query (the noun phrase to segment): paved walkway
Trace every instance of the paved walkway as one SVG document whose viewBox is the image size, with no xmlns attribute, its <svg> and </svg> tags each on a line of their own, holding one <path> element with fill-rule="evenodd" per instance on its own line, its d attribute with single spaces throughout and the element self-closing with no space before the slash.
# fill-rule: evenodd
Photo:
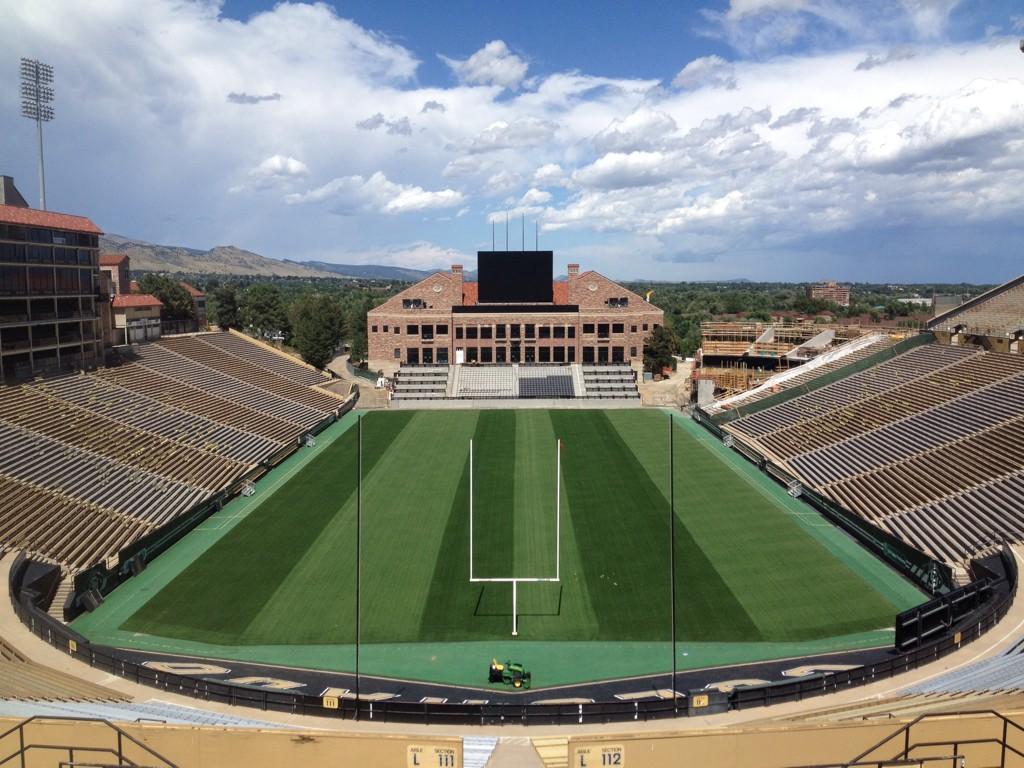
<svg viewBox="0 0 1024 768">
<path fill-rule="evenodd" d="M 1002 654 L 1024 635 L 1024 600 L 1018 598 L 1001 622 L 980 639 L 939 661 L 897 677 L 842 692 L 798 702 L 708 716 L 634 723 L 590 724 L 570 726 L 526 726 L 512 725 L 485 727 L 358 722 L 315 717 L 298 717 L 282 713 L 258 711 L 207 702 L 198 705 L 208 710 L 236 717 L 251 714 L 263 721 L 321 730 L 372 733 L 432 734 L 438 736 L 488 735 L 515 736 L 575 735 L 621 733 L 668 734 L 674 732 L 712 731 L 739 726 L 764 726 L 783 718 L 848 704 L 880 701 L 921 685 L 931 679 L 981 659 Z M 5 593 L 0 600 L 0 635 L 29 659 L 108 688 L 142 702 L 158 694 L 161 699 L 182 706 L 197 706 L 195 699 L 138 685 L 78 662 L 32 635 L 14 613 L 9 597 Z M 0 560 L 0 579 L 5 585 L 16 554 L 10 553 Z M 1017 545 L 1013 550 L 1024 571 L 1024 547 Z"/>
</svg>

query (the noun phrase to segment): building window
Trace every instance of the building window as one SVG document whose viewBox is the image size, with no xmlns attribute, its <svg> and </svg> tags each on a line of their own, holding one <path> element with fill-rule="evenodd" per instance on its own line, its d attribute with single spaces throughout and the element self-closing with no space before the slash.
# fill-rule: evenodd
<svg viewBox="0 0 1024 768">
<path fill-rule="evenodd" d="M 394 348 L 394 350 L 393 355 L 394 359 L 400 359 L 401 355 L 401 351 L 400 348 Z"/>
<path fill-rule="evenodd" d="M 448 365 L 448 347 L 439 347 L 436 351 L 436 363 L 441 364 Z"/>
<path fill-rule="evenodd" d="M 407 310 L 412 309 L 425 309 L 426 305 L 423 299 L 416 298 L 412 299 L 402 299 L 402 307 Z"/>
<path fill-rule="evenodd" d="M 547 363 L 551 362 L 551 352 L 550 347 L 544 346 L 538 347 L 539 362 L 543 363 Z"/>
<path fill-rule="evenodd" d="M 473 363 L 478 362 L 479 358 L 478 353 L 479 352 L 478 347 L 467 347 L 465 351 L 466 351 L 466 356 L 465 358 L 467 363 Z"/>
<path fill-rule="evenodd" d="M 466 329 L 466 339 L 478 339 L 478 328 L 475 326 L 468 326 Z"/>
<path fill-rule="evenodd" d="M 612 326 L 612 332 L 615 334 L 624 334 L 624 324 L 620 323 L 613 323 Z"/>
<path fill-rule="evenodd" d="M 542 339 L 547 339 L 551 338 L 551 330 L 550 326 L 546 325 L 540 325 L 538 331 L 538 337 Z"/>
<path fill-rule="evenodd" d="M 535 338 L 535 324 L 525 324 L 525 338 L 530 339 Z"/>
<path fill-rule="evenodd" d="M 576 348 L 571 345 L 568 349 L 568 357 L 567 362 L 571 363 L 575 363 L 576 355 Z"/>
<path fill-rule="evenodd" d="M 407 359 L 407 363 L 413 365 L 418 365 L 420 361 L 419 358 L 419 349 L 415 347 L 409 347 L 406 351 Z"/>
<path fill-rule="evenodd" d="M 495 326 L 495 339 L 506 339 L 506 324 L 499 324 Z"/>
<path fill-rule="evenodd" d="M 435 335 L 441 336 L 448 335 L 448 324 L 438 324 L 435 329 Z"/>
<path fill-rule="evenodd" d="M 636 358 L 637 356 L 637 347 L 633 346 L 634 347 L 630 347 L 630 358 Z"/>
<path fill-rule="evenodd" d="M 433 348 L 423 348 L 422 362 L 425 364 L 433 364 Z"/>
<path fill-rule="evenodd" d="M 480 326 L 480 339 L 491 339 L 493 335 L 493 331 L 492 327 L 488 325 L 489 326 Z"/>
<path fill-rule="evenodd" d="M 553 337 L 557 339 L 564 339 L 566 331 L 565 326 L 560 325 L 556 325 L 553 329 Z"/>
<path fill-rule="evenodd" d="M 648 325 L 649 324 L 645 323 L 642 325 L 642 329 L 644 332 L 648 331 Z"/>
<path fill-rule="evenodd" d="M 373 333 L 377 333 L 378 331 L 378 326 L 374 325 L 372 326 L 371 327 L 371 332 Z"/>
<path fill-rule="evenodd" d="M 433 325 L 421 325 L 421 339 L 426 340 L 433 340 Z"/>
<path fill-rule="evenodd" d="M 411 325 L 407 325 L 406 332 L 407 335 L 416 335 L 419 333 L 419 329 L 418 325 L 414 325 L 410 324 Z"/>
<path fill-rule="evenodd" d="M 521 326 L 518 324 L 512 324 L 509 326 L 510 330 L 510 338 L 515 339 L 520 338 Z"/>
<path fill-rule="evenodd" d="M 500 346 L 495 349 L 495 362 L 500 363 L 506 363 L 506 349 L 504 346 Z"/>
<path fill-rule="evenodd" d="M 565 348 L 560 346 L 553 348 L 553 361 L 559 363 L 565 362 Z"/>
<path fill-rule="evenodd" d="M 605 323 L 599 323 L 597 327 L 598 327 L 598 338 L 609 338 L 609 324 Z"/>
<path fill-rule="evenodd" d="M 583 363 L 591 363 L 595 362 L 595 348 L 591 346 L 587 346 L 583 348 L 583 354 L 582 359 Z"/>
<path fill-rule="evenodd" d="M 482 347 L 480 351 L 481 359 L 481 363 L 491 363 L 493 360 L 493 349 L 490 347 Z"/>
<path fill-rule="evenodd" d="M 613 346 L 612 349 L 612 362 L 620 363 L 624 362 L 624 348 L 620 346 Z"/>
<path fill-rule="evenodd" d="M 593 334 L 595 331 L 595 325 L 592 323 L 584 323 L 582 330 L 583 334 Z"/>
<path fill-rule="evenodd" d="M 636 333 L 637 331 L 637 325 L 634 324 L 630 326 L 630 332 L 632 333 Z"/>
<path fill-rule="evenodd" d="M 456 339 L 463 339 L 464 337 L 464 328 L 460 326 L 455 328 L 456 334 Z"/>
<path fill-rule="evenodd" d="M 389 326 L 387 325 L 383 325 L 382 328 L 382 332 L 384 333 L 388 333 L 389 331 Z"/>
<path fill-rule="evenodd" d="M 614 308 L 621 308 L 628 307 L 628 297 L 618 297 L 614 298 L 609 298 L 607 302 L 608 306 Z"/>
<path fill-rule="evenodd" d="M 569 326 L 567 329 L 568 334 L 568 338 L 572 339 L 576 339 L 576 330 L 575 326 Z"/>
</svg>

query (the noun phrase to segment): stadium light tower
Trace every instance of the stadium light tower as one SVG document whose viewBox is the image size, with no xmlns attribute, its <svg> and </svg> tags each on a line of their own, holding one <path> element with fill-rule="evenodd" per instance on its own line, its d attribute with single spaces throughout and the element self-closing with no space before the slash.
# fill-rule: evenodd
<svg viewBox="0 0 1024 768">
<path fill-rule="evenodd" d="M 40 61 L 22 57 L 20 65 L 21 83 L 22 115 L 37 122 L 40 196 L 40 208 L 46 211 L 43 141 L 42 124 L 52 120 L 54 116 L 52 104 L 54 100 L 53 79 L 53 67 Z"/>
</svg>

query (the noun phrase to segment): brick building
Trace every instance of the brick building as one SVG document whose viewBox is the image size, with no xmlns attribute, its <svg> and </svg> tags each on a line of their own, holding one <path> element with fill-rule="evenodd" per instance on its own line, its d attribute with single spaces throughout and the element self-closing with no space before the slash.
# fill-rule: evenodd
<svg viewBox="0 0 1024 768">
<path fill-rule="evenodd" d="M 100 309 L 98 254 L 99 227 L 85 217 L 30 208 L 9 177 L 0 175 L 0 381 L 16 381 L 45 373 L 95 367 L 102 359 L 103 330 L 99 327 Z"/>
<path fill-rule="evenodd" d="M 834 281 L 826 281 L 807 286 L 807 295 L 810 299 L 827 301 L 843 307 L 848 307 L 850 303 L 850 286 L 840 285 Z"/>
<path fill-rule="evenodd" d="M 638 295 L 594 271 L 580 272 L 579 265 L 569 264 L 567 281 L 552 281 L 549 301 L 520 303 L 480 301 L 480 282 L 465 282 L 462 265 L 453 265 L 450 271 L 432 274 L 368 313 L 368 360 L 370 368 L 391 374 L 402 364 L 624 362 L 642 366 L 643 340 L 663 322 L 663 312 Z M 479 256 L 496 255 L 513 260 L 516 254 L 483 254 Z"/>
</svg>

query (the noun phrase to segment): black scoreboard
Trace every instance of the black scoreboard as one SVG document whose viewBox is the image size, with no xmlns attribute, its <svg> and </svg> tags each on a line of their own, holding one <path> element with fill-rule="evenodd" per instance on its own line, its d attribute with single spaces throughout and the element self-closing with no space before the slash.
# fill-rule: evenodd
<svg viewBox="0 0 1024 768">
<path fill-rule="evenodd" d="M 552 298 L 553 251 L 480 251 L 478 255 L 478 302 L 483 303 L 551 303 Z"/>
</svg>

